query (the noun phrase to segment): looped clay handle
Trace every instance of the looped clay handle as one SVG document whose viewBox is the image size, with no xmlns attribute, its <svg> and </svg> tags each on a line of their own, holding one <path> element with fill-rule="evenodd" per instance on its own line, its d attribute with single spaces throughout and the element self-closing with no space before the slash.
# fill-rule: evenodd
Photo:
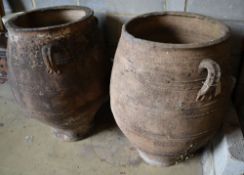
<svg viewBox="0 0 244 175">
<path fill-rule="evenodd" d="M 50 44 L 46 45 L 43 46 L 41 52 L 42 50 L 42 55 L 44 63 L 46 66 L 48 73 L 51 74 L 53 73 L 60 74 L 60 70 L 58 70 L 57 65 L 56 66 L 55 62 L 52 57 L 52 45 Z"/>
<path fill-rule="evenodd" d="M 218 63 L 211 59 L 205 59 L 200 62 L 198 70 L 199 70 L 199 73 L 206 69 L 207 71 L 207 76 L 205 82 L 204 82 L 202 87 L 199 91 L 196 98 L 196 101 L 202 101 L 206 99 L 208 99 L 210 100 L 215 97 L 221 93 L 221 81 L 220 83 L 221 75 L 221 71 L 220 67 Z"/>
</svg>

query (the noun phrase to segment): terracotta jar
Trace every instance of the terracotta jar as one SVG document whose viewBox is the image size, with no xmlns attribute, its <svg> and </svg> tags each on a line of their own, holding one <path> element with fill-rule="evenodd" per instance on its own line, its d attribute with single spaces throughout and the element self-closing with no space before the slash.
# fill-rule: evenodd
<svg viewBox="0 0 244 175">
<path fill-rule="evenodd" d="M 123 26 L 122 33 L 116 53 L 112 72 L 110 88 L 111 104 L 112 111 L 118 125 L 124 133 L 138 150 L 142 158 L 147 162 L 152 164 L 168 166 L 186 158 L 208 142 L 220 128 L 226 107 L 230 94 L 229 86 L 231 80 L 229 74 L 230 53 L 229 48 L 229 38 L 230 32 L 228 27 L 218 21 L 210 18 L 195 14 L 176 12 L 168 12 L 166 13 L 152 13 L 133 18 Z"/>
<path fill-rule="evenodd" d="M 7 66 L 6 51 L 6 39 L 7 41 L 5 34 L 0 32 L 0 85 L 6 82 L 7 80 L 7 68 L 8 70 Z"/>
<path fill-rule="evenodd" d="M 86 135 L 91 128 L 94 115 L 107 96 L 107 87 L 106 80 L 107 76 L 107 62 L 104 56 L 104 49 L 97 25 L 97 20 L 93 15 L 93 11 L 87 7 L 69 6 L 62 6 L 36 10 L 24 13 L 10 19 L 6 25 L 9 37 L 7 55 L 8 53 L 9 77 L 11 86 L 14 95 L 22 107 L 33 117 L 55 128 L 55 134 L 62 139 L 68 141 L 72 141 L 80 139 Z"/>
</svg>

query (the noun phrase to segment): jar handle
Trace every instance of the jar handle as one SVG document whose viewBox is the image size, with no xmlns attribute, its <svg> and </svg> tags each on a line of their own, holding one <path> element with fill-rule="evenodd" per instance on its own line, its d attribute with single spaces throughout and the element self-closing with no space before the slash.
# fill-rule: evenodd
<svg viewBox="0 0 244 175">
<path fill-rule="evenodd" d="M 45 45 L 41 48 L 43 49 L 41 50 L 44 63 L 46 66 L 48 73 L 51 74 L 53 73 L 60 74 L 60 69 L 59 71 L 52 57 L 52 45 L 50 44 L 47 45 Z"/>
<path fill-rule="evenodd" d="M 198 70 L 199 70 L 199 73 L 201 73 L 205 70 L 207 70 L 207 76 L 205 82 L 204 82 L 202 87 L 199 91 L 196 98 L 196 101 L 202 101 L 206 99 L 208 99 L 210 100 L 215 97 L 221 93 L 221 80 L 220 82 L 221 76 L 221 71 L 220 67 L 218 63 L 211 59 L 205 59 L 200 62 Z"/>
</svg>

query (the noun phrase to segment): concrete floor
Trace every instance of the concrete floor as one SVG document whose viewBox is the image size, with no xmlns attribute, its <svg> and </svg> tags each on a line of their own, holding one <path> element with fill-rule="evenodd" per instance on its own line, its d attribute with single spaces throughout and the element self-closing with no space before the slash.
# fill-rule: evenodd
<svg viewBox="0 0 244 175">
<path fill-rule="evenodd" d="M 90 137 L 78 142 L 63 142 L 57 139 L 53 136 L 49 127 L 34 120 L 26 117 L 15 103 L 8 84 L 0 85 L 0 157 L 0 175 L 88 175 L 150 175 L 202 175 L 202 170 L 199 155 L 185 162 L 166 168 L 158 167 L 154 167 L 147 165 L 142 161 L 133 147 L 123 135 L 117 127 L 106 104 L 101 111 L 97 114 L 94 131 Z"/>
</svg>

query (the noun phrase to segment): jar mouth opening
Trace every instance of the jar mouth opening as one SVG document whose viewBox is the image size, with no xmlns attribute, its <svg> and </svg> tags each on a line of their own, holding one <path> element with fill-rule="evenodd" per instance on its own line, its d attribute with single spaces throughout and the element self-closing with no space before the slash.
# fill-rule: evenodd
<svg viewBox="0 0 244 175">
<path fill-rule="evenodd" d="M 124 25 L 123 29 L 127 35 L 136 40 L 151 42 L 167 46 L 168 47 L 195 47 L 211 45 L 222 41 L 228 38 L 230 34 L 230 29 L 226 25 L 222 23 L 217 20 L 204 16 L 197 14 L 182 12 L 166 12 L 162 13 L 151 13 L 139 16 L 134 18 L 129 21 Z"/>
<path fill-rule="evenodd" d="M 57 7 L 53 7 L 38 9 L 23 13 L 11 18 L 7 21 L 6 26 L 7 29 L 11 29 L 19 31 L 33 31 L 46 30 L 50 29 L 63 27 L 77 22 L 82 21 L 89 17 L 93 15 L 93 11 L 90 9 L 86 7 L 76 6 L 61 6 Z"/>
</svg>

